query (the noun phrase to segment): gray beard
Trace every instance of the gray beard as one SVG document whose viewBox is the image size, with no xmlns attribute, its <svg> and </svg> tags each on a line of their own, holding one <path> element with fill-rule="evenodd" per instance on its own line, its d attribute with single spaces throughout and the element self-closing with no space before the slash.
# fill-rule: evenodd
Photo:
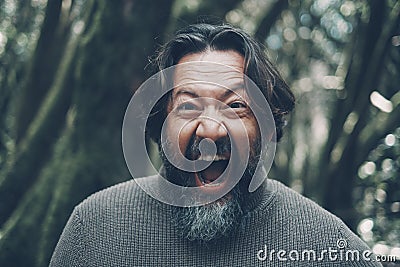
<svg viewBox="0 0 400 267">
<path fill-rule="evenodd" d="M 197 241 L 203 243 L 228 236 L 239 226 L 245 213 L 243 206 L 244 201 L 249 199 L 250 195 L 247 189 L 250 183 L 250 178 L 254 175 L 260 156 L 260 140 L 255 140 L 253 148 L 250 152 L 248 165 L 243 176 L 237 185 L 226 195 L 220 199 L 204 206 L 190 207 L 180 207 L 172 206 L 172 221 L 180 236 L 191 241 Z M 176 184 L 183 186 L 189 186 L 190 182 L 193 178 L 192 174 L 178 169 L 169 162 L 160 148 L 160 155 L 164 165 L 167 179 Z"/>
<path fill-rule="evenodd" d="M 240 224 L 243 215 L 243 211 L 241 206 L 240 193 L 236 186 L 231 192 L 219 200 L 203 206 L 193 207 L 173 207 L 173 222 L 180 236 L 191 241 L 207 242 L 215 239 L 219 239 L 230 235 L 235 228 Z"/>
</svg>

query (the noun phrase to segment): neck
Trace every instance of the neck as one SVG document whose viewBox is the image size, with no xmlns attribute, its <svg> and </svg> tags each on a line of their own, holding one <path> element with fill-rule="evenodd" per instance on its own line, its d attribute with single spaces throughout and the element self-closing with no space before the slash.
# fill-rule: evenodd
<svg viewBox="0 0 400 267">
<path fill-rule="evenodd" d="M 242 207 L 243 209 L 244 214 L 253 210 L 259 206 L 262 200 L 263 193 L 265 185 L 266 184 L 262 184 L 257 190 L 251 193 L 247 192 L 248 188 L 245 189 L 247 193 L 244 197 L 242 201 L 243 201 Z"/>
</svg>

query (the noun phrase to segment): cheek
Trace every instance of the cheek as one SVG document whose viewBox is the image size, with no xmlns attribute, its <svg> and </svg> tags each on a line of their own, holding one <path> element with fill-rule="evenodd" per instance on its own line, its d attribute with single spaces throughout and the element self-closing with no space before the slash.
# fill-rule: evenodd
<svg viewBox="0 0 400 267">
<path fill-rule="evenodd" d="M 253 121 L 247 125 L 247 132 L 249 137 L 249 141 L 252 143 L 254 143 L 260 136 L 260 130 L 256 121 Z"/>
<path fill-rule="evenodd" d="M 258 129 L 257 125 L 253 121 L 248 119 L 242 120 L 231 120 L 225 124 L 228 130 L 229 134 L 229 138 L 231 138 L 231 142 L 234 143 L 238 153 L 241 159 L 247 158 L 250 152 L 251 148 L 255 141 L 258 135 Z"/>
<path fill-rule="evenodd" d="M 252 123 L 248 123 L 247 125 L 246 123 L 246 132 L 247 136 L 246 136 L 248 143 L 248 150 L 246 150 L 242 147 L 239 147 L 239 149 L 241 156 L 243 160 L 246 159 L 248 164 L 244 167 L 247 168 L 254 165 L 258 163 L 257 159 L 257 155 L 259 155 L 261 151 L 260 134 L 260 132 L 257 124 Z"/>
<path fill-rule="evenodd" d="M 173 150 L 174 149 L 179 148 L 180 152 L 184 155 L 191 137 L 195 134 L 196 124 L 193 122 L 187 122 L 186 120 L 182 120 L 171 118 L 169 118 L 166 123 L 167 123 L 166 128 L 167 132 L 167 138 Z"/>
</svg>

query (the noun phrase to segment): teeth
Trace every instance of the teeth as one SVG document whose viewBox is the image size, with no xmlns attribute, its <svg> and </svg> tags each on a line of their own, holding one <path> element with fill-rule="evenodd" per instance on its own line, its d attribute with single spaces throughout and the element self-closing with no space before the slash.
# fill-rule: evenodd
<svg viewBox="0 0 400 267">
<path fill-rule="evenodd" d="M 199 159 L 197 160 L 210 161 L 215 161 L 228 160 L 229 158 L 225 156 L 221 155 L 214 155 L 216 156 L 208 155 L 201 155 Z"/>
<path fill-rule="evenodd" d="M 208 187 L 216 187 L 220 185 L 222 183 L 214 181 L 211 183 L 206 183 L 204 179 L 200 173 L 199 173 L 198 177 L 199 177 L 201 182 L 203 186 Z"/>
<path fill-rule="evenodd" d="M 201 155 L 199 159 L 199 160 L 208 161 L 213 161 L 214 160 L 214 156 L 208 155 L 204 155 L 206 156 Z"/>
<path fill-rule="evenodd" d="M 204 184 L 203 182 L 203 186 L 206 187 L 216 187 L 220 186 L 220 183 L 214 183 Z"/>
</svg>

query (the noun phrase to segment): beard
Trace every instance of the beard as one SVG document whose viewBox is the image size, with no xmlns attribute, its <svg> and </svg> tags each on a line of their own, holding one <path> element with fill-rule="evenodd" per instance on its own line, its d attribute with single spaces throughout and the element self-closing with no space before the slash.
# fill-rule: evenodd
<svg viewBox="0 0 400 267">
<path fill-rule="evenodd" d="M 239 224 L 243 215 L 243 210 L 240 203 L 240 194 L 237 189 L 233 189 L 231 193 L 214 202 L 204 206 L 192 207 L 175 207 L 172 220 L 180 236 L 191 241 L 207 242 L 213 240 L 222 238 L 230 235 Z"/>
<path fill-rule="evenodd" d="M 260 159 L 261 143 L 260 139 L 250 142 L 251 148 L 248 163 L 243 175 L 240 180 L 231 191 L 221 198 L 213 202 L 206 205 L 193 207 L 180 207 L 172 206 L 172 221 L 180 236 L 191 241 L 207 242 L 229 236 L 239 226 L 246 211 L 244 205 L 250 196 L 250 194 L 247 189 L 254 174 L 258 163 Z M 166 179 L 174 183 L 183 186 L 193 186 L 193 173 L 180 170 L 168 161 L 162 149 L 160 149 L 160 155 L 165 168 Z M 195 154 L 199 152 L 199 143 L 202 140 L 192 136 L 184 156 L 191 160 Z M 216 141 L 217 155 L 222 155 L 228 149 L 230 150 L 231 145 L 228 140 L 224 140 Z"/>
</svg>

